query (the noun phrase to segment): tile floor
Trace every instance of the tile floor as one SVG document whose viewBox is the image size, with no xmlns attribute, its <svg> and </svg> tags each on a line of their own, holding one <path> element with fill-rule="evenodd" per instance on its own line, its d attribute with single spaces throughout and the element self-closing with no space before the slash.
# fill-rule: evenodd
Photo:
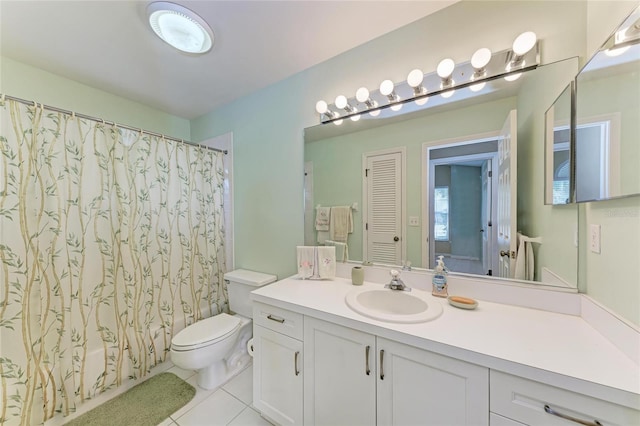
<svg viewBox="0 0 640 426">
<path fill-rule="evenodd" d="M 175 374 L 192 385 L 196 390 L 196 394 L 191 401 L 159 425 L 164 426 L 272 426 L 269 422 L 264 419 L 252 405 L 253 371 L 252 365 L 249 366 L 221 387 L 217 389 L 207 391 L 198 387 L 196 381 L 197 377 L 195 371 L 184 370 L 173 365 L 169 360 L 154 368 L 148 378 L 156 374 L 167 371 Z M 59 426 L 117 395 L 140 382 L 133 382 L 126 386 L 121 386 L 118 390 L 109 391 L 91 401 L 86 402 L 80 411 L 67 418 L 59 416 L 46 422 L 46 426 Z"/>
<path fill-rule="evenodd" d="M 271 426 L 269 422 L 262 418 L 252 405 L 252 393 L 253 373 L 252 364 L 217 390 L 206 391 L 197 386 L 195 372 L 184 370 L 174 366 L 166 370 L 182 378 L 196 388 L 196 395 L 187 405 L 170 416 L 161 426 L 215 426 L 222 425 L 237 426 Z"/>
</svg>

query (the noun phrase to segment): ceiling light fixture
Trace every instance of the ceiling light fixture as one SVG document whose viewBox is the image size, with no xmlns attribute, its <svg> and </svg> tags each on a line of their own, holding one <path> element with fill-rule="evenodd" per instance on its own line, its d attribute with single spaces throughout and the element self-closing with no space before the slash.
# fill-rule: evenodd
<svg viewBox="0 0 640 426">
<path fill-rule="evenodd" d="M 214 36 L 212 31 L 207 22 L 194 12 L 180 5 L 174 3 L 161 1 L 148 4 L 147 11 L 150 25 L 157 36 L 170 45 L 179 50 L 187 53 L 196 54 L 202 54 L 207 52 L 212 49 Z"/>
</svg>

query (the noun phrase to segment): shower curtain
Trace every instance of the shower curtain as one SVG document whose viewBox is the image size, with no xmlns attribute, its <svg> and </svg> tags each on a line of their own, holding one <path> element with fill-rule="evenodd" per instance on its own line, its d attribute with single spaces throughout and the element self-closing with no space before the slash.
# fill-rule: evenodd
<svg viewBox="0 0 640 426">
<path fill-rule="evenodd" d="M 56 414 L 69 415 L 83 402 L 126 381 L 146 376 L 152 367 L 166 359 L 173 334 L 189 323 L 227 309 L 224 283 L 223 188 L 222 153 L 106 124 L 13 101 L 0 102 L 0 424 L 39 425 Z"/>
</svg>

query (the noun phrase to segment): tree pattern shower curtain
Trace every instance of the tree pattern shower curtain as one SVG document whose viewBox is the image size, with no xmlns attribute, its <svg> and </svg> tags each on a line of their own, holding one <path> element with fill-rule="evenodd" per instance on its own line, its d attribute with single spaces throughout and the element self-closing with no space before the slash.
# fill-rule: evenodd
<svg viewBox="0 0 640 426">
<path fill-rule="evenodd" d="M 8 100 L 0 105 L 0 419 L 0 424 L 39 425 L 56 414 L 69 415 L 83 402 L 128 380 L 145 376 L 154 365 L 166 359 L 173 334 L 189 323 L 227 309 L 224 283 L 223 198 L 222 153 L 125 129 Z"/>
</svg>

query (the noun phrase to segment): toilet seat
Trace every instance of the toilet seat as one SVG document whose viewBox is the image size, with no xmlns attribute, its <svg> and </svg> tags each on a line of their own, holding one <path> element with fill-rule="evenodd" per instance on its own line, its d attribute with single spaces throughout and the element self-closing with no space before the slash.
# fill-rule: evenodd
<svg viewBox="0 0 640 426">
<path fill-rule="evenodd" d="M 171 349 L 175 351 L 188 351 L 208 346 L 223 340 L 238 330 L 241 324 L 241 320 L 234 316 L 224 313 L 222 313 L 199 321 L 182 330 L 174 336 L 171 342 Z"/>
</svg>

